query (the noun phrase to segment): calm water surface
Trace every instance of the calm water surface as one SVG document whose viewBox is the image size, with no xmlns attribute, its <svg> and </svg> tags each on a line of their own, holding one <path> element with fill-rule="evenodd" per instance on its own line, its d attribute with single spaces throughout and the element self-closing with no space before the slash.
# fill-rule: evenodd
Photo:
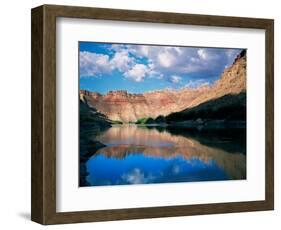
<svg viewBox="0 0 281 230">
<path fill-rule="evenodd" d="M 211 132 L 205 133 L 178 129 L 154 127 L 144 127 L 133 125 L 122 125 L 120 126 L 113 126 L 93 139 L 104 145 L 90 155 L 92 156 L 85 163 L 87 173 L 86 180 L 88 185 L 92 186 L 113 185 L 136 184 L 182 182 L 208 181 L 229 180 L 246 179 L 246 159 L 245 130 L 232 131 L 226 130 L 219 132 Z"/>
</svg>

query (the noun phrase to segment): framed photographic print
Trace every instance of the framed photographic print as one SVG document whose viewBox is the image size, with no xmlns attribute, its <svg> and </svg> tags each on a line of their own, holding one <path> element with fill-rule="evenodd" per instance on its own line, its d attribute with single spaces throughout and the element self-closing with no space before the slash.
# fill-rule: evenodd
<svg viewBox="0 0 281 230">
<path fill-rule="evenodd" d="M 274 22 L 270 19 L 264 19 L 138 11 L 51 5 L 43 5 L 32 10 L 32 211 L 31 219 L 42 224 L 52 224 L 161 217 L 235 212 L 269 210 L 274 209 L 274 65 Z"/>
</svg>

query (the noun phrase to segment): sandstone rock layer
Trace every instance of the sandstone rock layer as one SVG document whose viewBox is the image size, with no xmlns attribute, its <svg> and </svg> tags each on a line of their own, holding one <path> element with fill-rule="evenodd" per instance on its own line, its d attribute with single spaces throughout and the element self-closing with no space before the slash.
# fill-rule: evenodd
<svg viewBox="0 0 281 230">
<path fill-rule="evenodd" d="M 133 94 L 123 90 L 115 91 L 110 91 L 104 95 L 95 92 L 91 92 L 84 90 L 80 90 L 80 96 L 84 98 L 89 106 L 95 108 L 101 113 L 107 116 L 111 120 L 115 121 L 130 122 L 136 122 L 138 119 L 148 117 L 155 118 L 161 115 L 166 116 L 172 113 L 177 112 L 194 107 L 204 102 L 230 94 L 234 95 L 242 92 L 246 92 L 246 54 L 243 50 L 231 66 L 225 69 L 220 78 L 211 86 L 206 86 L 195 88 L 183 88 L 179 90 L 174 90 L 166 89 L 158 91 L 148 92 L 141 94 Z"/>
</svg>

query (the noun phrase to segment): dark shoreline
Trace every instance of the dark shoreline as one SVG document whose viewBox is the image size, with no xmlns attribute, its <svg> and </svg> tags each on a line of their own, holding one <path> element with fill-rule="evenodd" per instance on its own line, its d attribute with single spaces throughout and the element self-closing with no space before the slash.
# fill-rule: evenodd
<svg viewBox="0 0 281 230">
<path fill-rule="evenodd" d="M 235 121 L 215 120 L 203 120 L 199 118 L 200 119 L 194 120 L 190 120 L 177 122 L 161 123 L 140 124 L 130 123 L 117 124 L 113 124 L 113 126 L 118 125 L 116 126 L 129 125 L 135 125 L 141 127 L 161 127 L 165 128 L 166 127 L 170 127 L 187 128 L 200 130 L 205 129 L 245 129 L 246 127 L 246 121 Z"/>
</svg>

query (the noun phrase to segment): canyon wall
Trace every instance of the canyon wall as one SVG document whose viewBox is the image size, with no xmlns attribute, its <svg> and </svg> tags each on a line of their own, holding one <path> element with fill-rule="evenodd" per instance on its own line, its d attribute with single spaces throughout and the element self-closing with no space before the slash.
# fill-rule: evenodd
<svg viewBox="0 0 281 230">
<path fill-rule="evenodd" d="M 218 80 L 211 86 L 204 86 L 196 88 L 184 88 L 177 90 L 166 89 L 158 91 L 148 92 L 141 94 L 133 94 L 123 90 L 115 91 L 110 91 L 104 95 L 95 92 L 91 92 L 84 90 L 80 90 L 80 95 L 87 103 L 91 107 L 95 108 L 99 112 L 106 115 L 110 120 L 126 122 L 135 122 L 139 119 L 148 117 L 155 118 L 161 115 L 166 116 L 170 114 L 188 109 L 199 105 L 205 102 L 219 98 L 225 95 L 237 95 L 242 92 L 246 92 L 246 51 L 242 51 L 237 57 L 232 65 L 224 70 L 219 80 Z"/>
</svg>

